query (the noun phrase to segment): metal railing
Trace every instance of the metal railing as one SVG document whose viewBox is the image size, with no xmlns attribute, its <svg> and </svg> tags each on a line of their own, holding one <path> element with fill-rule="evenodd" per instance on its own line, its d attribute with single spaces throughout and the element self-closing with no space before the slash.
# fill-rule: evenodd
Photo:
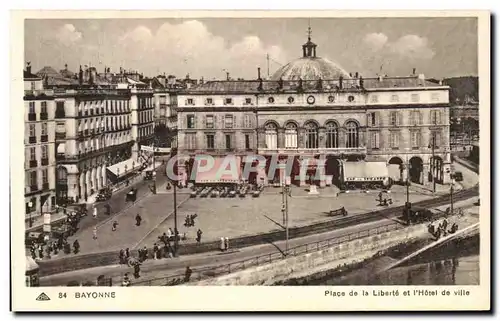
<svg viewBox="0 0 500 321">
<path fill-rule="evenodd" d="M 179 274 L 158 278 L 131 283 L 134 286 L 154 286 L 152 285 L 170 286 L 177 285 L 191 281 L 200 281 L 204 279 L 211 278 L 232 273 L 252 267 L 268 264 L 277 261 L 282 260 L 286 258 L 322 250 L 347 242 L 405 228 L 406 226 L 397 222 L 393 222 L 385 225 L 350 233 L 324 240 L 316 241 L 290 248 L 287 256 L 280 252 L 275 252 L 261 255 L 234 262 L 213 267 L 202 268 L 193 270 L 189 280 L 185 280 L 185 274 Z"/>
</svg>

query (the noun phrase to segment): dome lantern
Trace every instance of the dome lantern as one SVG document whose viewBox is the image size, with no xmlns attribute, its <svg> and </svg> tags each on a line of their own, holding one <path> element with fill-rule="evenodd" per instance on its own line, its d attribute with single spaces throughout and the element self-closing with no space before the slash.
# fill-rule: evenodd
<svg viewBox="0 0 500 321">
<path fill-rule="evenodd" d="M 310 25 L 308 28 L 308 41 L 302 46 L 303 52 L 303 57 L 305 58 L 307 57 L 312 58 L 310 57 L 316 58 L 316 47 L 318 46 L 311 41 L 311 37 L 312 31 Z"/>
</svg>

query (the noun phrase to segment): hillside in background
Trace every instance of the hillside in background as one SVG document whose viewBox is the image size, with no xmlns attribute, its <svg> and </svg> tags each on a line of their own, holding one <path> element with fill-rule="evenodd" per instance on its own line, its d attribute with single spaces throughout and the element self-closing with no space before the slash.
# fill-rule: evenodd
<svg viewBox="0 0 500 321">
<path fill-rule="evenodd" d="M 478 102 L 479 98 L 478 86 L 479 84 L 478 77 L 474 76 L 465 76 L 459 77 L 447 78 L 443 79 L 443 84 L 451 87 L 450 94 L 450 103 L 456 103 L 458 98 L 459 104 L 467 103 Z M 430 80 L 433 81 L 438 82 L 438 80 L 432 79 Z"/>
</svg>

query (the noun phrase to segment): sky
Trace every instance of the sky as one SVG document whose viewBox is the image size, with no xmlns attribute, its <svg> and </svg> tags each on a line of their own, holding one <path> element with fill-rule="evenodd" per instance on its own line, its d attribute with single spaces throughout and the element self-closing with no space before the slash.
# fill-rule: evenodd
<svg viewBox="0 0 500 321">
<path fill-rule="evenodd" d="M 270 75 L 282 65 L 302 56 L 302 45 L 307 41 L 307 31 L 309 22 L 312 30 L 312 41 L 317 44 L 317 55 L 333 61 L 349 72 L 358 72 L 365 77 L 372 77 L 381 72 L 390 76 L 405 76 L 410 74 L 413 68 L 427 77 L 440 78 L 474 75 L 478 74 L 477 22 L 474 18 L 247 18 L 168 19 L 117 19 L 25 20 L 25 60 L 30 61 L 34 72 L 47 65 L 61 71 L 66 63 L 71 71 L 77 71 L 80 65 L 92 65 L 103 71 L 106 66 L 113 72 L 118 72 L 120 67 L 138 71 L 146 76 L 154 76 L 162 74 L 184 77 L 189 74 L 191 78 L 225 79 L 227 71 L 232 78 L 256 79 L 257 67 L 261 67 L 263 76 L 267 76 L 268 65 L 266 55 L 270 56 L 269 69 Z"/>
</svg>

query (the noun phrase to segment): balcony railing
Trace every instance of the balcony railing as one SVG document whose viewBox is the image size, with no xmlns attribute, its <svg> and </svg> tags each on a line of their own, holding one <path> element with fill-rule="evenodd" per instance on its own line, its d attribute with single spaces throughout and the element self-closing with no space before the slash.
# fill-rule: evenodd
<svg viewBox="0 0 500 321">
<path fill-rule="evenodd" d="M 60 133 L 56 132 L 55 134 L 55 138 L 58 139 L 66 139 L 66 133 Z"/>
<path fill-rule="evenodd" d="M 35 121 L 37 120 L 36 113 L 28 113 L 28 121 Z"/>
<path fill-rule="evenodd" d="M 41 137 L 41 142 L 48 142 L 48 135 L 41 135 L 41 136 L 40 139 Z"/>
<path fill-rule="evenodd" d="M 38 161 L 36 160 L 30 160 L 29 163 L 29 167 L 32 168 L 37 167 L 38 165 Z"/>
<path fill-rule="evenodd" d="M 49 183 L 48 182 L 44 182 L 42 185 L 42 190 L 48 190 L 49 188 Z"/>
<path fill-rule="evenodd" d="M 38 191 L 38 186 L 36 185 L 31 185 L 30 187 L 30 191 L 33 192 L 34 192 Z"/>
<path fill-rule="evenodd" d="M 48 118 L 48 113 L 40 113 L 40 119 L 43 120 L 47 120 Z"/>
<path fill-rule="evenodd" d="M 54 91 L 52 90 L 43 89 L 41 90 L 26 90 L 24 91 L 24 95 L 28 97 L 49 96 L 53 96 L 54 95 Z"/>
<path fill-rule="evenodd" d="M 46 166 L 50 163 L 49 162 L 48 158 L 45 158 L 41 159 L 41 164 L 42 166 Z"/>
<path fill-rule="evenodd" d="M 30 136 L 29 139 L 29 143 L 32 144 L 36 143 L 36 137 L 34 136 Z"/>
<path fill-rule="evenodd" d="M 340 147 L 338 148 L 316 148 L 312 149 L 304 148 L 277 148 L 273 149 L 269 148 L 258 148 L 260 154 L 267 153 L 272 153 L 285 154 L 289 153 L 306 154 L 324 154 L 328 153 L 343 154 L 352 154 L 367 153 L 367 147 L 355 147 L 351 148 L 345 147 Z"/>
</svg>

